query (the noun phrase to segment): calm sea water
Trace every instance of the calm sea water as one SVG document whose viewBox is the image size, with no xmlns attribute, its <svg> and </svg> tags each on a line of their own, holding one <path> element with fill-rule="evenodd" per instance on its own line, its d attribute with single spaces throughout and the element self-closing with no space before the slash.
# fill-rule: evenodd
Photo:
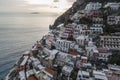
<svg viewBox="0 0 120 80">
<path fill-rule="evenodd" d="M 49 29 L 49 25 L 53 23 L 54 21 L 60 14 L 46 13 L 35 14 L 25 13 L 0 13 L 0 80 L 6 74 L 19 58 L 22 52 L 27 51 L 25 50 L 30 50 L 32 46 L 36 41 L 41 39 L 43 35 L 47 34 L 47 33 Z"/>
</svg>

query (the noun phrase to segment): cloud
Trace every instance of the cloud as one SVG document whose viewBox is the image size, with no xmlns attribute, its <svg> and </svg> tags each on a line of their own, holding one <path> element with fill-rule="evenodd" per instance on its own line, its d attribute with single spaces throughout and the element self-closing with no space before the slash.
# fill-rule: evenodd
<svg viewBox="0 0 120 80">
<path fill-rule="evenodd" d="M 48 8 L 46 9 L 48 10 L 50 6 L 47 6 L 52 3 L 52 0 L 0 0 L 0 12 L 28 12 L 32 10 L 36 10 L 34 9 L 41 11 L 42 10 L 47 11 L 43 9 L 45 9 Z M 66 0 L 68 1 L 70 0 Z M 71 0 L 70 1 L 71 3 Z"/>
<path fill-rule="evenodd" d="M 26 1 L 30 4 L 37 4 L 48 5 L 52 3 L 52 0 L 24 0 Z"/>
</svg>

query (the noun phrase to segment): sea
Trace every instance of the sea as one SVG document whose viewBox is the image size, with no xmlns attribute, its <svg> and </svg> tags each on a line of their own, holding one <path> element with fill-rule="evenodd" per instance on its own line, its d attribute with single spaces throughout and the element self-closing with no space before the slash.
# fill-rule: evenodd
<svg viewBox="0 0 120 80">
<path fill-rule="evenodd" d="M 0 14 L 0 80 L 4 77 L 13 66 L 16 62 L 21 56 L 23 52 L 30 50 L 36 41 L 41 39 L 42 37 L 43 36 L 47 34 L 49 30 L 49 25 L 54 23 L 55 19 L 60 15 L 62 14 L 60 13 L 53 13 L 49 12 L 45 13 L 46 12 L 40 12 L 37 14 L 33 14 L 25 12 L 3 12 L 1 13 Z"/>
</svg>

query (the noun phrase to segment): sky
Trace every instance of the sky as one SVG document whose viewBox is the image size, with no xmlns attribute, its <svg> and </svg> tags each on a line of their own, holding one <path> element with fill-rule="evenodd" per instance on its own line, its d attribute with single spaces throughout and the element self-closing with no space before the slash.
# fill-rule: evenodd
<svg viewBox="0 0 120 80">
<path fill-rule="evenodd" d="M 45 11 L 61 11 L 66 8 L 67 8 L 72 5 L 71 3 L 75 0 L 58 0 L 61 2 L 57 3 L 53 3 L 53 0 L 0 0 L 0 12 L 25 12 L 34 11 L 38 11 L 38 12 L 42 10 Z M 58 7 L 56 8 L 54 10 L 54 7 Z"/>
</svg>

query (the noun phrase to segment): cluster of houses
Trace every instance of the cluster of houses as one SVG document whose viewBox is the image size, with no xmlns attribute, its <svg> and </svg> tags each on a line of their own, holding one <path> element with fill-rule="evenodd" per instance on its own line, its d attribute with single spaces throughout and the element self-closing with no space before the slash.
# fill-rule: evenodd
<svg viewBox="0 0 120 80">
<path fill-rule="evenodd" d="M 120 9 L 120 3 L 107 3 L 107 4 L 103 6 L 103 4 L 98 2 L 91 2 L 86 5 L 86 6 L 84 10 L 77 11 L 70 19 L 74 22 L 64 25 L 64 23 L 57 26 L 57 30 L 55 29 L 52 30 L 39 41 L 37 41 L 35 45 L 33 47 L 29 52 L 24 53 L 17 66 L 16 70 L 18 74 L 17 74 L 16 78 L 20 80 L 120 80 L 120 66 L 107 64 L 108 59 L 111 54 L 112 56 L 111 50 L 120 50 L 120 34 L 110 34 L 108 35 L 104 34 L 104 26 L 105 28 L 104 22 L 103 15 L 100 9 L 103 8 L 108 8 L 108 7 L 115 11 Z M 111 16 L 107 16 L 107 21 L 108 25 L 119 25 L 120 23 L 120 15 L 116 16 L 110 15 Z M 86 20 L 91 19 L 89 20 L 93 22 L 91 24 L 79 23 L 81 19 L 85 19 Z M 72 78 L 75 77 L 75 79 Z"/>
</svg>

